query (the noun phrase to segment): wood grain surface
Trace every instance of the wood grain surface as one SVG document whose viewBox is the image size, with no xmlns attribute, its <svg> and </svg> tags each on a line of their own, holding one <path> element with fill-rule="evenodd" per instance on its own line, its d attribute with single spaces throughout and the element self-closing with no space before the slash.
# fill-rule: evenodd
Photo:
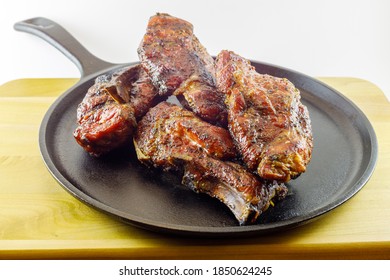
<svg viewBox="0 0 390 280">
<path fill-rule="evenodd" d="M 379 157 L 375 171 L 369 182 L 359 193 L 346 203 L 317 220 L 301 227 L 276 234 L 247 238 L 218 240 L 181 238 L 154 233 L 133 227 L 115 220 L 108 216 L 87 206 L 73 197 L 60 187 L 47 170 L 39 152 L 38 141 L 38 132 L 41 121 L 46 111 L 58 96 L 75 83 L 77 79 L 22 79 L 9 82 L 0 87 L 0 258 L 5 259 L 215 259 L 390 259 L 390 175 L 390 131 L 390 104 L 378 87 L 367 81 L 354 78 L 319 78 L 324 82 L 338 90 L 350 99 L 367 115 L 373 126 L 377 135 L 379 147 Z"/>
</svg>

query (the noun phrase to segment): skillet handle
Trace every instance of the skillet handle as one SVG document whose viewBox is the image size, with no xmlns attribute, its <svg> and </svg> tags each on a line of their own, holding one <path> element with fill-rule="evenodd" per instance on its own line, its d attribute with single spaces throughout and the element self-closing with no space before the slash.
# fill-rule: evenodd
<svg viewBox="0 0 390 280">
<path fill-rule="evenodd" d="M 18 22 L 14 24 L 14 30 L 20 31 L 32 34 L 37 36 L 54 46 L 72 61 L 78 68 L 81 74 L 81 77 L 85 77 L 89 75 L 116 65 L 102 60 L 92 54 L 83 46 L 64 28 L 55 22 L 43 17 L 38 17 Z"/>
</svg>

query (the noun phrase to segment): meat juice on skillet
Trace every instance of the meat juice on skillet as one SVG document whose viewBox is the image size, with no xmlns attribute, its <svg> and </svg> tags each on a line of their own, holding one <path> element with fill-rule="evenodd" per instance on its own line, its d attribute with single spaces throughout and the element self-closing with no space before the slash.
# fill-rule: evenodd
<svg viewBox="0 0 390 280">
<path fill-rule="evenodd" d="M 162 102 L 150 110 L 140 121 L 134 137 L 134 143 L 139 161 L 147 165 L 167 170 L 172 170 L 183 174 L 182 183 L 196 192 L 205 193 L 220 200 L 229 208 L 241 225 L 255 222 L 261 213 L 265 211 L 271 203 L 272 199 L 277 200 L 284 198 L 288 189 L 282 184 L 275 182 L 265 182 L 240 165 L 229 161 L 236 157 L 235 147 L 228 131 L 223 128 L 212 125 L 200 119 L 192 112 L 173 104 Z"/>
<path fill-rule="evenodd" d="M 73 134 L 77 142 L 90 154 L 94 156 L 99 156 L 124 145 L 130 145 L 137 122 L 147 111 L 151 107 L 155 105 L 162 98 L 158 96 L 157 91 L 151 82 L 148 76 L 140 65 L 134 65 L 120 69 L 111 75 L 103 75 L 96 78 L 94 85 L 90 87 L 84 98 L 77 108 L 77 119 L 78 125 Z"/>
<path fill-rule="evenodd" d="M 153 83 L 158 89 L 161 94 L 173 94 L 177 96 L 183 106 L 191 110 L 203 119 L 211 123 L 223 126 L 227 125 L 227 115 L 226 108 L 224 104 L 224 95 L 216 90 L 214 60 L 207 52 L 194 34 L 192 24 L 184 20 L 163 13 L 159 13 L 149 19 L 146 32 L 143 38 L 138 49 L 139 57 L 142 65 L 149 74 Z"/>
<path fill-rule="evenodd" d="M 313 140 L 309 114 L 306 107 L 300 102 L 300 92 L 291 82 L 286 79 L 258 73 L 249 61 L 230 51 L 223 51 L 216 57 L 216 70 L 218 89 L 226 94 L 226 102 L 228 109 L 228 127 L 246 166 L 251 170 L 256 171 L 259 176 L 265 179 L 282 181 L 286 182 L 304 172 L 311 158 L 313 144 Z"/>
</svg>

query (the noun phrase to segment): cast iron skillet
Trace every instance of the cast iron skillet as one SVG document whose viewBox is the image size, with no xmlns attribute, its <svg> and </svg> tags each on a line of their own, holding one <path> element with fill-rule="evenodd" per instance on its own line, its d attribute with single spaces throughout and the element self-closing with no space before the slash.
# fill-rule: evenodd
<svg viewBox="0 0 390 280">
<path fill-rule="evenodd" d="M 68 32 L 53 21 L 43 18 L 34 18 L 14 24 L 16 29 L 39 36 L 60 50 L 77 65 L 81 73 L 81 77 L 77 84 L 61 95 L 48 110 L 40 126 L 39 141 L 42 157 L 52 175 L 64 188 L 77 198 L 86 203 L 127 223 L 146 229 L 165 233 L 209 237 L 258 235 L 292 228 L 314 220 L 350 199 L 366 184 L 372 174 L 377 158 L 378 147 L 374 130 L 365 115 L 350 101 L 337 91 L 315 79 L 300 73 L 280 67 L 260 62 L 251 61 L 259 72 L 289 79 L 300 89 L 303 103 L 308 107 L 312 122 L 314 141 L 314 148 L 312 160 L 306 172 L 297 179 L 288 184 L 289 193 L 286 199 L 276 205 L 263 214 L 258 224 L 247 226 L 239 226 L 230 211 L 220 202 L 205 195 L 196 194 L 180 184 L 180 180 L 175 174 L 165 173 L 144 167 L 137 162 L 132 146 L 98 159 L 91 157 L 82 150 L 73 139 L 72 132 L 76 126 L 76 108 L 97 76 L 103 73 L 109 73 L 132 63 L 119 65 L 106 62 L 92 55 L 74 38 Z"/>
</svg>

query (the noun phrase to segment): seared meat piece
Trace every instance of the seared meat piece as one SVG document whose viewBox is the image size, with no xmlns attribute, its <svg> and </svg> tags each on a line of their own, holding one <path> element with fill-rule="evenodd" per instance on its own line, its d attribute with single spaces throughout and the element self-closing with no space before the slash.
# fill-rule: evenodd
<svg viewBox="0 0 390 280">
<path fill-rule="evenodd" d="M 273 198 L 280 199 L 286 195 L 288 189 L 282 184 L 261 182 L 258 177 L 239 165 L 225 160 L 234 158 L 236 154 L 234 145 L 227 130 L 210 124 L 199 119 L 191 112 L 170 103 L 163 102 L 151 109 L 139 123 L 134 139 L 137 155 L 140 161 L 146 164 L 168 170 L 180 171 L 184 172 L 182 183 L 197 192 L 205 193 L 220 200 L 231 210 L 240 224 L 251 223 L 255 222 L 260 214 L 267 209 Z"/>
<path fill-rule="evenodd" d="M 192 161 L 185 164 L 185 172 L 182 180 L 183 184 L 200 193 L 205 193 L 213 197 L 218 199 L 228 207 L 234 215 L 240 225 L 255 223 L 263 212 L 267 210 L 271 204 L 284 198 L 288 191 L 286 186 L 275 181 L 271 182 L 263 182 L 256 176 L 240 165 L 235 163 L 218 160 L 201 154 L 197 159 L 194 154 Z"/>
<path fill-rule="evenodd" d="M 285 79 L 257 73 L 249 61 L 232 52 L 223 51 L 216 57 L 216 70 L 218 89 L 226 94 L 226 102 L 228 109 L 228 126 L 243 160 L 249 169 L 257 172 L 259 176 L 265 179 L 282 181 L 286 182 L 304 172 L 311 158 L 313 142 L 310 120 L 306 107 L 301 103 L 299 90 L 289 81 Z"/>
<path fill-rule="evenodd" d="M 193 33 L 193 27 L 191 23 L 178 18 L 173 17 L 167 14 L 158 14 L 150 18 L 146 32 L 140 45 L 138 51 L 141 63 L 150 76 L 154 84 L 159 90 L 159 94 L 164 95 L 174 94 L 178 96 L 181 103 L 187 108 L 193 111 L 199 116 L 205 120 L 215 124 L 223 125 L 227 125 L 227 113 L 224 104 L 224 95 L 216 91 L 215 82 L 214 60 L 207 52 Z"/>
<path fill-rule="evenodd" d="M 122 103 L 130 103 L 134 110 L 134 115 L 137 121 L 144 116 L 149 109 L 163 99 L 158 96 L 156 88 L 153 85 L 148 75 L 140 65 L 136 65 L 134 66 L 126 67 L 113 73 L 109 82 L 104 85 L 104 87 L 117 102 Z"/>
<path fill-rule="evenodd" d="M 178 98 L 181 104 L 186 108 L 194 112 L 198 116 L 204 120 L 210 123 L 223 127 L 227 128 L 227 110 L 225 105 L 223 101 L 224 95 L 217 91 L 215 86 L 211 86 L 204 83 L 199 80 L 192 77 L 183 82 L 181 86 L 174 93 Z"/>
<path fill-rule="evenodd" d="M 124 145 L 131 142 L 132 136 L 136 126 L 136 121 L 146 113 L 149 108 L 156 104 L 156 99 L 157 93 L 148 76 L 140 65 L 122 68 L 111 75 L 103 75 L 96 78 L 95 83 L 89 90 L 77 109 L 77 117 L 78 125 L 73 134 L 77 142 L 89 153 L 94 156 L 99 156 Z"/>
<path fill-rule="evenodd" d="M 178 159 L 182 158 L 185 159 L 192 155 L 198 156 L 199 152 L 205 153 L 210 156 L 220 159 L 234 159 L 237 155 L 236 149 L 232 139 L 229 133 L 226 129 L 212 125 L 198 118 L 192 112 L 173 104 L 166 102 L 162 102 L 149 110 L 149 111 L 139 123 L 134 138 L 138 152 L 143 152 L 138 155 L 141 162 L 148 163 L 167 170 L 179 170 L 182 166 L 182 162 Z"/>
</svg>

